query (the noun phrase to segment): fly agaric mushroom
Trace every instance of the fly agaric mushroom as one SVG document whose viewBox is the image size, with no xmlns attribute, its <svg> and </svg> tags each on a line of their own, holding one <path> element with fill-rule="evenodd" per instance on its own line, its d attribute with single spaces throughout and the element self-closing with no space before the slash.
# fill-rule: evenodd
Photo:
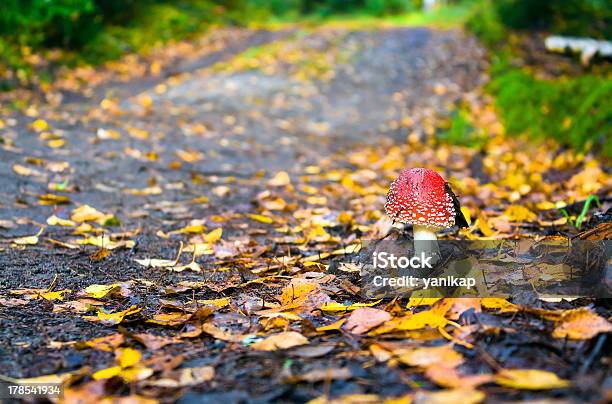
<svg viewBox="0 0 612 404">
<path fill-rule="evenodd" d="M 404 169 L 397 178 L 392 182 L 385 205 L 385 211 L 394 221 L 413 225 L 413 229 L 415 244 L 415 254 L 424 249 L 417 247 L 418 242 L 426 250 L 433 251 L 427 248 L 429 243 L 437 241 L 436 231 L 450 227 L 456 224 L 460 227 L 469 227 L 467 222 L 460 208 L 460 204 L 449 184 L 435 171 L 423 168 Z M 434 249 L 437 251 L 437 244 Z M 423 240 L 430 242 L 420 242 Z"/>
</svg>

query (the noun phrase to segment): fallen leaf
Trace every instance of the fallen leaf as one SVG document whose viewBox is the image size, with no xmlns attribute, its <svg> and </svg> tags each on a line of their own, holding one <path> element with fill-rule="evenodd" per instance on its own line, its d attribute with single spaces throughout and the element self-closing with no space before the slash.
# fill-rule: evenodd
<svg viewBox="0 0 612 404">
<path fill-rule="evenodd" d="M 589 339 L 600 333 L 612 332 L 612 324 L 604 318 L 594 313 L 586 307 L 564 311 L 553 332 L 553 337 L 558 338 L 566 338 L 578 340 Z"/>
<path fill-rule="evenodd" d="M 339 331 L 344 323 L 345 323 L 347 319 L 343 318 L 331 324 L 325 326 L 317 327 L 316 330 L 318 332 L 335 331 Z"/>
<path fill-rule="evenodd" d="M 98 310 L 97 316 L 88 316 L 82 317 L 89 321 L 96 322 L 100 322 L 107 325 L 115 325 L 121 323 L 125 317 L 133 315 L 138 313 L 142 311 L 142 309 L 138 307 L 134 305 L 129 308 L 125 310 L 117 312 L 111 312 L 109 313 L 103 310 Z"/>
<path fill-rule="evenodd" d="M 272 178 L 268 181 L 268 185 L 273 186 L 285 186 L 290 184 L 290 178 L 287 172 L 284 171 L 280 171 Z"/>
<path fill-rule="evenodd" d="M 163 347 L 181 341 L 175 338 L 162 336 L 158 336 L 150 334 L 144 333 L 140 333 L 138 334 L 132 334 L 131 337 L 144 345 L 148 349 L 153 350 L 157 350 Z"/>
<path fill-rule="evenodd" d="M 368 307 L 361 307 L 353 311 L 346 322 L 345 327 L 351 333 L 359 335 L 365 333 L 375 327 L 391 319 L 391 315 L 385 311 Z"/>
<path fill-rule="evenodd" d="M 465 375 L 461 375 L 455 367 L 450 367 L 443 363 L 427 367 L 424 375 L 441 387 L 452 388 L 474 389 L 480 385 L 493 381 L 493 375 L 489 374 Z"/>
<path fill-rule="evenodd" d="M 196 367 L 184 368 L 168 373 L 166 377 L 157 380 L 145 382 L 145 386 L 149 386 L 169 388 L 176 388 L 199 385 L 206 382 L 213 380 L 215 375 L 215 369 L 211 366 L 203 366 L 201 367 Z"/>
<path fill-rule="evenodd" d="M 422 391 L 418 391 L 414 396 L 411 404 L 452 404 L 456 403 L 467 404 L 478 404 L 485 400 L 486 396 L 483 392 L 476 390 L 460 388 L 455 389 L 445 390 L 432 392 Z"/>
<path fill-rule="evenodd" d="M 22 237 L 11 240 L 12 243 L 18 245 L 34 245 L 38 243 L 39 241 L 39 237 L 42 233 L 45 227 L 41 227 L 39 231 L 35 235 Z"/>
<path fill-rule="evenodd" d="M 537 219 L 537 215 L 528 209 L 521 205 L 510 205 L 504 212 L 504 216 L 506 216 L 510 221 L 514 222 L 518 222 L 533 221 Z"/>
<path fill-rule="evenodd" d="M 505 387 L 526 390 L 545 390 L 568 387 L 572 384 L 567 380 L 561 379 L 554 373 L 542 370 L 532 369 L 503 369 L 494 378 L 496 383 Z"/>
<path fill-rule="evenodd" d="M 319 309 L 325 312 L 346 312 L 355 310 L 359 308 L 370 307 L 380 303 L 380 300 L 370 303 L 357 303 L 349 305 L 345 305 L 341 303 L 333 302 L 329 302 L 319 307 Z"/>
<path fill-rule="evenodd" d="M 113 215 L 107 215 L 88 205 L 81 205 L 73 210 L 71 214 L 71 220 L 77 222 L 84 222 L 93 221 L 97 222 L 101 224 L 105 221 Z"/>
<path fill-rule="evenodd" d="M 398 359 L 401 363 L 411 366 L 416 366 L 425 368 L 434 365 L 442 365 L 451 368 L 455 367 L 463 363 L 463 356 L 452 348 L 452 344 L 442 345 L 443 346 L 415 348 L 409 350 L 403 351 L 399 354 Z"/>
<path fill-rule="evenodd" d="M 255 221 L 261 222 L 262 223 L 269 224 L 273 223 L 273 219 L 269 217 L 257 214 L 248 214 L 248 217 Z"/>
<path fill-rule="evenodd" d="M 107 352 L 113 352 L 121 345 L 125 342 L 125 336 L 119 333 L 115 333 L 107 336 L 101 337 L 86 341 L 82 343 L 77 343 L 77 348 L 84 347 L 88 347 L 99 350 Z"/>
<path fill-rule="evenodd" d="M 342 380 L 347 380 L 351 378 L 352 374 L 349 368 L 328 368 L 324 369 L 315 369 L 302 374 L 293 376 L 287 379 L 287 381 L 296 383 L 297 382 L 303 382 L 314 383 L 323 381 Z"/>
<path fill-rule="evenodd" d="M 297 346 L 308 344 L 308 339 L 298 332 L 292 331 L 288 331 L 272 335 L 263 340 L 250 345 L 253 349 L 260 350 L 269 351 L 282 350 Z"/>
<path fill-rule="evenodd" d="M 64 219 L 60 218 L 55 215 L 51 215 L 46 221 L 48 225 L 52 226 L 77 227 L 77 223 L 71 220 Z"/>
</svg>

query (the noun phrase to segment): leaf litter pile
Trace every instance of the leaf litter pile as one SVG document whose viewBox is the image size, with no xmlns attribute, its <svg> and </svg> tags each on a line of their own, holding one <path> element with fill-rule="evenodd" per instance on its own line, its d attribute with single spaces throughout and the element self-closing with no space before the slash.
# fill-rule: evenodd
<svg viewBox="0 0 612 404">
<path fill-rule="evenodd" d="M 504 298 L 412 298 L 370 301 L 362 299 L 357 267 L 340 262 L 359 252 L 362 241 L 384 237 L 389 222 L 382 209 L 389 184 L 404 167 L 431 167 L 444 175 L 460 199 L 470 227 L 442 232 L 442 239 L 611 239 L 612 232 L 610 164 L 596 157 L 506 135 L 481 87 L 487 82 L 486 55 L 475 40 L 458 31 L 396 28 L 362 31 L 335 27 L 267 33 L 236 29 L 215 31 L 197 43 L 177 43 L 145 57 L 130 56 L 102 68 L 65 71 L 39 94 L 23 90 L 4 95 L 3 108 L 0 123 L 0 183 L 5 191 L 0 196 L 0 373 L 2 380 L 64 383 L 64 402 L 89 402 L 111 397 L 138 402 L 223 400 L 229 402 L 479 402 L 487 400 L 530 400 L 552 397 L 581 401 L 610 398 L 610 306 L 604 298 L 543 299 L 527 296 Z M 458 108 L 470 124 L 464 147 L 442 141 Z"/>
</svg>

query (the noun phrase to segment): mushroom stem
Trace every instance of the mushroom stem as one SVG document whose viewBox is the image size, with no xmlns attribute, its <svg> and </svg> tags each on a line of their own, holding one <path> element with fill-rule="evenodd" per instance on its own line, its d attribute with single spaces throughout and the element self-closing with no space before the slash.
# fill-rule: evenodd
<svg viewBox="0 0 612 404">
<path fill-rule="evenodd" d="M 430 240 L 436 241 L 437 239 L 435 232 L 436 229 L 428 226 L 413 225 L 414 240 Z"/>
<path fill-rule="evenodd" d="M 415 256 L 419 257 L 423 254 L 425 257 L 432 256 L 431 263 L 434 264 L 440 259 L 440 253 L 435 232 L 437 229 L 433 227 L 427 226 L 413 225 L 413 232 Z"/>
</svg>

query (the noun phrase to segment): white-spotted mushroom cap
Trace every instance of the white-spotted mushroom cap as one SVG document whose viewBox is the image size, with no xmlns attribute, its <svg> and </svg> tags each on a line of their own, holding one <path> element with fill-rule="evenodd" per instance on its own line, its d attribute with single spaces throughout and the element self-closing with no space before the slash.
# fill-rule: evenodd
<svg viewBox="0 0 612 404">
<path fill-rule="evenodd" d="M 404 169 L 397 178 L 392 182 L 385 205 L 385 211 L 393 220 L 408 224 L 426 226 L 436 228 L 447 228 L 453 226 L 455 221 L 456 211 L 452 196 L 448 192 L 445 180 L 435 171 L 424 168 Z"/>
</svg>

